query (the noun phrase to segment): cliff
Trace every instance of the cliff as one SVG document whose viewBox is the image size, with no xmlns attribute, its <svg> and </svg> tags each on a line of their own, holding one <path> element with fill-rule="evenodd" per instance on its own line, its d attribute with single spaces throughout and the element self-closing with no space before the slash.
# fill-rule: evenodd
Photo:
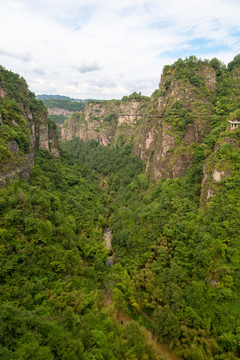
<svg viewBox="0 0 240 360">
<path fill-rule="evenodd" d="M 143 98 L 124 97 L 122 101 L 110 100 L 112 101 L 90 102 L 86 105 L 84 113 L 75 114 L 65 121 L 62 130 L 62 140 L 70 140 L 77 137 L 87 141 L 93 139 L 104 145 L 114 144 L 131 143 L 134 154 L 142 159 L 146 166 L 146 170 L 152 179 L 165 178 L 175 178 L 183 175 L 194 160 L 196 152 L 200 152 L 205 159 L 203 167 L 203 175 L 200 204 L 203 204 L 211 198 L 221 186 L 221 182 L 232 173 L 235 153 L 239 147 L 239 132 L 238 125 L 230 125 L 229 120 L 233 123 L 240 120 L 240 59 L 238 55 L 227 67 L 216 59 L 202 61 L 193 57 L 184 60 L 180 59 L 172 65 L 164 67 L 159 87 L 149 99 Z"/>
<path fill-rule="evenodd" d="M 240 142 L 240 129 L 238 125 L 231 126 L 231 122 L 239 122 L 240 116 L 239 104 L 240 102 L 240 62 L 235 60 L 239 57 L 237 55 L 232 62 L 228 65 L 228 72 L 218 81 L 217 98 L 215 104 L 215 114 L 214 114 L 212 127 L 206 142 L 212 149 L 208 151 L 203 168 L 203 177 L 201 187 L 201 195 L 200 202 L 201 206 L 211 199 L 216 193 L 222 189 L 222 185 L 228 176 L 233 174 L 238 168 L 238 162 Z"/>
<path fill-rule="evenodd" d="M 120 101 L 89 102 L 86 106 L 83 114 L 75 114 L 65 121 L 62 130 L 62 140 L 70 140 L 77 137 L 87 141 L 93 139 L 104 145 L 114 144 L 125 141 L 133 143 L 133 153 L 142 159 L 151 177 L 155 179 L 170 177 L 174 178 L 183 175 L 191 163 L 196 145 L 200 143 L 209 131 L 216 93 L 216 69 L 208 63 L 193 57 L 184 61 L 180 59 L 171 66 L 165 66 L 161 79 L 159 89 L 154 92 L 150 99 L 141 98 L 135 99 L 131 96 Z"/>
<path fill-rule="evenodd" d="M 0 174 L 0 185 L 4 186 L 7 178 L 10 179 L 19 176 L 29 180 L 29 168 L 33 166 L 35 153 L 39 149 L 45 149 L 54 156 L 59 157 L 59 144 L 55 124 L 49 121 L 47 117 L 47 111 L 41 101 L 36 100 L 34 94 L 29 91 L 25 80 L 18 75 L 6 70 L 0 66 L 0 159 L 1 163 Z"/>
<path fill-rule="evenodd" d="M 67 117 L 72 116 L 70 115 L 74 114 L 74 111 L 70 111 L 66 109 L 55 107 L 51 108 L 48 108 L 48 114 L 51 115 L 63 115 Z"/>
<path fill-rule="evenodd" d="M 95 140 L 106 146 L 112 143 L 116 144 L 120 141 L 126 140 L 132 134 L 143 115 L 149 100 L 148 98 L 140 95 L 127 98 L 122 101 L 117 100 L 105 101 L 89 101 L 85 107 L 84 113 L 76 113 L 66 120 L 62 128 L 61 136 L 63 140 L 70 140 L 76 137 L 83 139 L 84 141 Z"/>
<path fill-rule="evenodd" d="M 216 72 L 214 68 L 201 62 L 195 61 L 184 62 L 180 60 L 173 65 L 165 67 L 161 78 L 159 89 L 152 97 L 148 113 L 154 113 L 158 116 L 152 117 L 146 116 L 140 125 L 136 130 L 133 141 L 133 150 L 136 155 L 140 156 L 145 163 L 148 171 L 154 179 L 161 177 L 168 177 L 175 178 L 183 175 L 193 160 L 194 151 L 196 144 L 200 144 L 208 132 L 211 124 L 211 118 L 213 114 L 213 104 L 216 94 Z"/>
</svg>

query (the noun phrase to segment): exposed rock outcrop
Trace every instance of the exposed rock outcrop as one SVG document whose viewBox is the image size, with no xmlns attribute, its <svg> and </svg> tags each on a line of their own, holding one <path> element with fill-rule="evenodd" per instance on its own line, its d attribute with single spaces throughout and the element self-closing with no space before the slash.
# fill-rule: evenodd
<svg viewBox="0 0 240 360">
<path fill-rule="evenodd" d="M 160 84 L 159 91 L 152 99 L 152 109 L 159 117 L 153 118 L 145 117 L 140 126 L 135 133 L 133 141 L 135 154 L 141 157 L 150 173 L 152 177 L 156 179 L 160 177 L 177 177 L 183 175 L 192 162 L 193 148 L 194 144 L 200 143 L 209 130 L 211 117 L 213 113 L 213 108 L 212 99 L 215 95 L 216 87 L 216 72 L 212 67 L 204 65 L 199 65 L 196 73 L 199 80 L 203 84 L 201 88 L 191 83 L 187 77 L 178 79 L 175 67 L 173 66 L 163 73 Z M 150 138 L 148 134 L 152 134 Z"/>
<path fill-rule="evenodd" d="M 204 163 L 203 170 L 203 179 L 201 185 L 201 190 L 200 205 L 203 206 L 211 197 L 215 195 L 216 191 L 221 188 L 221 181 L 227 177 L 232 173 L 232 169 L 231 154 L 232 150 L 238 148 L 239 144 L 239 141 L 235 133 L 225 132 L 219 138 L 215 146 L 213 151 L 206 159 Z"/>
<path fill-rule="evenodd" d="M 29 180 L 29 169 L 34 163 L 34 155 L 38 149 L 43 149 L 48 151 L 54 156 L 59 157 L 59 146 L 57 133 L 55 124 L 48 121 L 47 112 L 41 101 L 36 100 L 34 94 L 29 91 L 25 80 L 21 78 L 17 75 L 0 67 L 0 95 L 1 99 L 0 106 L 0 136 L 2 140 L 1 144 L 0 159 L 0 185 L 4 186 L 7 179 L 11 179 L 19 176 Z"/>
<path fill-rule="evenodd" d="M 5 90 L 4 89 L 0 83 L 0 97 L 5 98 L 7 94 Z"/>
<path fill-rule="evenodd" d="M 234 68 L 229 71 L 228 76 L 222 79 L 222 84 L 227 90 L 227 96 L 219 97 L 217 103 L 217 114 L 220 114 L 217 119 L 219 123 L 219 128 L 218 135 L 213 150 L 208 155 L 205 160 L 203 168 L 203 174 L 204 174 L 201 186 L 200 206 L 204 206 L 218 191 L 220 191 L 223 185 L 223 181 L 226 180 L 229 175 L 231 175 L 238 165 L 236 160 L 238 151 L 240 145 L 238 129 L 235 129 L 238 131 L 231 131 L 231 126 L 228 121 L 236 119 L 239 120 L 240 116 L 239 104 L 240 100 L 240 64 L 235 64 Z M 215 139 L 217 134 L 213 133 Z"/>
<path fill-rule="evenodd" d="M 161 177 L 177 177 L 183 175 L 193 160 L 194 146 L 201 143 L 204 137 L 209 131 L 213 109 L 213 100 L 216 95 L 216 72 L 214 68 L 203 62 L 198 62 L 194 60 L 187 62 L 178 62 L 164 69 L 159 88 L 148 101 L 144 100 L 140 101 L 131 100 L 123 101 L 115 101 L 90 102 L 86 105 L 84 114 L 75 114 L 66 120 L 62 128 L 62 140 L 70 140 L 77 137 L 86 141 L 94 139 L 104 145 L 116 144 L 121 140 L 133 143 L 133 153 L 142 159 L 146 166 L 146 169 L 155 180 Z"/>
<path fill-rule="evenodd" d="M 146 100 L 138 101 L 133 100 L 123 101 L 112 100 L 110 101 L 92 101 L 87 103 L 84 113 L 76 113 L 66 120 L 62 128 L 61 135 L 62 140 L 70 140 L 77 137 L 86 141 L 91 140 L 95 140 L 106 146 L 111 143 L 116 143 L 120 137 L 126 140 L 135 129 L 138 121 L 142 118 L 146 107 Z"/>
<path fill-rule="evenodd" d="M 67 117 L 72 116 L 70 115 L 74 114 L 74 111 L 71 111 L 66 109 L 55 107 L 51 108 L 48 108 L 48 114 L 51 115 L 63 115 Z"/>
</svg>

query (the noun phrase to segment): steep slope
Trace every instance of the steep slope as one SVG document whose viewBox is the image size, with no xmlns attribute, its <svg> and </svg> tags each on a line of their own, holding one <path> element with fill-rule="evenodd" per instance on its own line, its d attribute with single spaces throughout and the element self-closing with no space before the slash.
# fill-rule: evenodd
<svg viewBox="0 0 240 360">
<path fill-rule="evenodd" d="M 126 140 L 133 132 L 144 113 L 146 106 L 148 102 L 148 98 L 135 93 L 133 93 L 130 97 L 126 97 L 121 101 L 117 100 L 105 101 L 89 101 L 85 107 L 84 113 L 80 113 L 72 116 L 66 120 L 62 128 L 62 140 L 70 140 L 77 137 L 86 141 L 91 140 L 95 140 L 106 146 L 112 143 L 116 143 L 119 141 Z"/>
<path fill-rule="evenodd" d="M 131 146 L 105 147 L 95 142 L 85 142 L 75 139 L 64 144 L 65 148 L 86 164 L 99 172 L 102 178 L 103 189 L 105 186 L 111 196 L 109 206 L 109 225 L 113 234 L 112 243 L 114 250 L 115 265 L 110 269 L 105 282 L 112 295 L 115 306 L 122 309 L 141 323 L 150 328 L 158 340 L 170 344 L 171 348 L 176 348 L 185 359 L 210 360 L 230 359 L 237 360 L 240 354 L 239 339 L 239 290 L 240 286 L 239 277 L 240 251 L 239 222 L 240 197 L 239 192 L 239 149 L 235 151 L 234 170 L 221 185 L 219 189 L 206 206 L 199 208 L 199 202 L 204 155 L 207 145 L 203 143 L 195 152 L 193 161 L 183 176 L 173 179 L 159 179 L 154 185 L 145 174 L 141 174 L 141 166 L 132 168 L 130 154 Z"/>
<path fill-rule="evenodd" d="M 38 95 L 37 98 L 43 101 L 44 106 L 47 108 L 49 117 L 60 127 L 67 118 L 76 112 L 81 111 L 79 112 L 83 111 L 87 100 L 80 100 L 62 96 L 58 95 Z"/>
<path fill-rule="evenodd" d="M 206 145 L 212 149 L 207 154 L 203 169 L 204 176 L 202 181 L 201 202 L 202 207 L 219 189 L 220 191 L 222 187 L 221 182 L 234 172 L 237 168 L 238 151 L 240 143 L 240 135 L 238 125 L 231 127 L 231 122 L 239 122 L 240 118 L 240 112 L 239 108 L 240 98 L 240 65 L 239 56 L 236 56 L 232 62 L 228 66 L 228 68 L 218 82 L 217 91 L 217 100 L 215 106 L 215 113 L 210 133 L 206 141 Z"/>
<path fill-rule="evenodd" d="M 199 61 L 193 57 L 164 69 L 160 87 L 149 100 L 140 99 L 137 110 L 143 110 L 139 119 L 135 119 L 136 112 L 128 114 L 118 112 L 123 102 L 131 110 L 136 99 L 89 104 L 88 118 L 81 118 L 82 138 L 65 141 L 60 160 L 43 151 L 38 151 L 31 173 L 31 184 L 18 180 L 0 189 L 0 263 L 2 271 L 0 278 L 0 356 L 9 360 L 22 358 L 49 359 L 157 359 L 152 350 L 145 344 L 138 323 L 150 329 L 152 336 L 158 341 L 167 343 L 187 360 L 236 360 L 240 358 L 240 249 L 239 211 L 240 207 L 240 128 L 231 129 L 228 120 L 239 120 L 239 104 L 240 100 L 239 73 L 240 57 L 236 57 L 227 69 L 217 61 Z M 107 251 L 103 243 L 103 234 L 106 227 L 111 229 L 115 265 L 106 268 Z M 18 156 L 19 152 L 15 142 L 10 143 L 7 138 L 9 149 Z M 75 114 L 76 126 L 69 135 L 78 131 L 79 114 Z M 144 168 L 140 157 L 144 160 L 150 177 L 142 173 Z M 120 114 L 124 118 L 132 116 L 127 122 L 119 125 Z M 122 124 L 129 130 L 117 133 Z M 180 167 L 178 157 L 185 155 Z M 132 317 L 137 321 L 125 324 Z M 1 93 L 4 99 L 6 91 L 2 88 Z M 128 316 L 116 316 L 125 312 Z M 111 301 L 106 307 L 106 298 Z M 116 146 L 102 146 L 110 143 Z"/>
<path fill-rule="evenodd" d="M 7 360 L 32 359 L 41 360 L 55 360 L 123 359 L 160 360 L 146 343 L 137 323 L 121 324 L 114 317 L 115 310 L 112 305 L 107 313 L 104 307 L 105 280 L 109 270 L 105 265 L 108 254 L 103 244 L 103 230 L 106 223 L 108 197 L 104 188 L 99 186 L 99 180 L 94 171 L 90 170 L 88 166 L 80 162 L 71 154 L 62 153 L 61 159 L 56 159 L 45 151 L 39 150 L 35 158 L 35 165 L 31 170 L 31 184 L 16 179 L 5 188 L 0 188 L 0 264 L 1 268 L 0 283 L 0 358 Z"/>
<path fill-rule="evenodd" d="M 124 149 L 131 149 L 126 144 L 122 147 L 104 147 L 95 143 L 73 141 L 64 144 L 67 149 L 105 176 L 113 200 L 109 222 L 113 235 L 112 242 L 116 263 L 110 271 L 108 277 L 115 305 L 133 315 L 139 321 L 150 327 L 159 340 L 169 343 L 172 348 L 176 348 L 185 359 L 211 360 L 228 359 L 236 360 L 240 358 L 239 304 L 240 284 L 239 280 L 240 256 L 239 212 L 240 206 L 239 182 L 240 176 L 240 129 L 237 125 L 233 130 L 228 120 L 240 122 L 239 104 L 240 100 L 240 57 L 238 56 L 226 67 L 215 59 L 209 63 L 192 58 L 178 62 L 164 69 L 159 90 L 154 93 L 127 141 L 133 145 L 133 152 L 146 163 L 148 174 L 155 180 L 154 184 L 144 174 L 136 173 L 131 183 L 125 183 L 122 170 L 115 173 L 115 163 L 121 163 L 115 152 L 124 160 Z"/>
<path fill-rule="evenodd" d="M 173 178 L 183 175 L 191 163 L 196 145 L 200 143 L 209 131 L 214 108 L 214 103 L 216 95 L 216 71 L 211 62 L 199 60 L 194 57 L 184 60 L 180 59 L 171 66 L 165 66 L 162 76 L 159 89 L 155 91 L 150 99 L 145 99 L 141 96 L 135 99 L 131 96 L 120 101 L 89 102 L 86 106 L 84 114 L 74 115 L 65 122 L 62 129 L 62 140 L 69 140 L 77 137 L 86 141 L 93 139 L 104 145 L 117 144 L 120 140 L 133 143 L 133 153 L 141 158 L 146 165 L 147 172 L 155 179 L 169 177 Z"/>
<path fill-rule="evenodd" d="M 155 179 L 162 177 L 168 177 L 175 178 L 183 175 L 191 163 L 193 159 L 194 150 L 197 144 L 201 143 L 204 137 L 208 133 L 211 123 L 211 117 L 213 113 L 213 104 L 216 94 L 216 70 L 207 63 L 192 57 L 184 61 L 180 59 L 171 66 L 165 66 L 161 79 L 159 91 L 155 92 L 152 97 L 148 113 L 155 113 L 157 117 L 150 117 L 146 116 L 140 125 L 136 130 L 133 141 L 134 146 L 133 151 L 137 155 L 146 163 L 146 167 L 149 173 Z"/>
<path fill-rule="evenodd" d="M 41 101 L 36 100 L 34 94 L 29 91 L 25 80 L 18 75 L 6 70 L 0 66 L 0 144 L 1 148 L 0 155 L 1 166 L 0 173 L 0 184 L 4 185 L 7 178 L 11 179 L 17 174 L 25 178 L 29 178 L 29 168 L 33 165 L 35 152 L 39 149 L 45 149 L 55 156 L 59 158 L 59 147 L 55 124 L 48 121 L 47 115 L 47 111 Z"/>
</svg>

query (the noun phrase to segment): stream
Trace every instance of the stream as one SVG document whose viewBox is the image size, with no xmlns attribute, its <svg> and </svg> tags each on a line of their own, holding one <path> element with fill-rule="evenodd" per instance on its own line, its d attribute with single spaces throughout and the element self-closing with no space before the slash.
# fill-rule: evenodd
<svg viewBox="0 0 240 360">
<path fill-rule="evenodd" d="M 107 267 L 110 267 L 114 265 L 114 250 L 112 246 L 111 239 L 112 241 L 112 233 L 110 229 L 108 228 L 106 228 L 104 232 L 104 239 L 106 247 L 109 253 L 109 257 L 107 258 L 106 263 L 105 263 Z"/>
<path fill-rule="evenodd" d="M 176 354 L 171 350 L 170 350 L 166 344 L 159 343 L 154 337 L 151 331 L 141 327 L 141 330 L 144 335 L 146 343 L 151 344 L 155 350 L 157 355 L 159 355 L 161 359 L 166 360 L 184 360 Z M 108 251 L 109 255 L 105 263 L 108 268 L 114 265 L 114 250 L 111 243 L 112 239 L 112 233 L 110 229 L 106 228 L 104 232 L 104 239 L 105 245 Z M 119 310 L 117 314 L 117 319 L 121 324 L 125 324 L 130 322 L 133 320 L 127 315 L 123 311 Z M 104 305 L 106 309 L 113 303 L 112 297 L 109 291 L 105 293 Z"/>
</svg>

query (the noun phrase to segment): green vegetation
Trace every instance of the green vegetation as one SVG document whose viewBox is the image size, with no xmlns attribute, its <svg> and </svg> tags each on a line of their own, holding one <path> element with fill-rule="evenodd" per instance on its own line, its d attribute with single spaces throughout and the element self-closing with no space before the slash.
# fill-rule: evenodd
<svg viewBox="0 0 240 360">
<path fill-rule="evenodd" d="M 159 180 L 155 185 L 138 169 L 130 182 L 124 182 L 125 171 L 120 173 L 113 167 L 108 154 L 114 151 L 121 153 L 123 148 L 112 149 L 108 147 L 103 150 L 101 146 L 72 142 L 65 144 L 67 150 L 75 154 L 107 179 L 108 191 L 111 195 L 110 217 L 109 221 L 113 234 L 116 265 L 109 270 L 105 283 L 112 284 L 114 303 L 150 329 L 159 339 L 178 349 L 185 359 L 238 359 L 240 355 L 239 328 L 240 321 L 239 314 L 239 277 L 240 253 L 238 212 L 239 202 L 239 161 L 240 129 L 230 133 L 226 128 L 228 119 L 239 118 L 240 91 L 238 82 L 239 68 L 236 64 L 230 71 L 219 62 L 215 60 L 207 63 L 218 71 L 217 84 L 217 92 L 208 96 L 214 106 L 209 110 L 204 102 L 196 101 L 191 104 L 193 110 L 189 111 L 183 102 L 176 101 L 165 115 L 164 121 L 175 122 L 175 128 L 180 134 L 184 134 L 186 125 L 196 119 L 192 116 L 207 116 L 209 131 L 199 146 L 192 146 L 193 162 L 183 177 L 175 179 Z M 203 164 L 204 160 L 207 167 L 225 170 L 229 176 L 214 186 L 214 195 L 206 206 L 199 208 Z M 193 70 L 197 62 L 194 58 L 189 60 L 189 73 L 180 72 L 179 78 L 186 79 L 195 88 L 200 100 L 206 92 L 200 73 L 196 77 Z M 114 165 L 118 163 L 118 156 L 114 155 L 115 159 Z M 214 145 L 218 150 L 213 152 Z"/>
<path fill-rule="evenodd" d="M 150 319 L 146 326 L 150 327 L 159 340 L 167 342 L 178 349 L 186 359 L 194 359 L 198 353 L 200 359 L 218 359 L 222 358 L 237 359 L 238 349 L 238 334 L 237 330 L 239 319 L 237 304 L 239 303 L 239 267 L 240 263 L 238 214 L 239 198 L 238 180 L 240 175 L 239 168 L 222 184 L 223 188 L 216 195 L 209 207 L 199 210 L 199 200 L 204 154 L 203 148 L 196 147 L 193 163 L 184 176 L 176 179 L 160 180 L 154 186 L 141 171 L 141 167 L 128 158 L 125 147 L 112 149 L 108 147 L 103 147 L 94 142 L 85 144 L 76 139 L 63 145 L 105 178 L 108 184 L 108 191 L 111 195 L 110 212 L 110 225 L 114 235 L 112 243 L 114 247 L 116 264 L 106 276 L 105 283 L 111 285 L 116 306 L 122 308 L 128 313 L 137 315 L 138 322 L 145 318 Z M 239 150 L 233 152 L 231 146 L 226 146 L 218 150 L 218 156 L 227 160 L 231 157 L 231 161 L 239 157 Z"/>
<path fill-rule="evenodd" d="M 200 69 L 202 65 L 213 67 L 216 71 L 218 77 L 219 76 L 226 70 L 226 66 L 220 61 L 216 58 L 214 58 L 211 60 L 204 59 L 204 60 L 200 59 L 195 56 L 191 56 L 183 60 L 183 59 L 179 58 L 173 65 L 168 65 L 164 66 L 163 71 L 163 75 L 168 75 L 172 68 L 176 69 L 176 71 L 178 74 L 177 78 L 183 78 L 192 77 L 192 79 L 197 78 L 196 72 Z M 234 65 L 234 64 L 238 62 L 238 56 L 236 56 L 233 61 L 234 62 L 229 63 L 228 68 L 229 66 L 229 71 Z"/>
<path fill-rule="evenodd" d="M 113 100 L 88 100 L 87 104 L 98 105 L 99 105 L 100 108 L 104 105 L 108 107 L 111 107 L 113 105 L 120 105 L 121 101 L 119 100 L 111 99 Z M 95 110 L 96 112 L 96 109 Z"/>
<path fill-rule="evenodd" d="M 118 118 L 118 115 L 115 113 L 111 113 L 107 115 L 106 115 L 103 120 L 104 122 L 109 123 L 116 123 Z"/>
<path fill-rule="evenodd" d="M 123 102 L 131 100 L 140 101 L 145 100 L 150 98 L 147 96 L 142 95 L 141 92 L 137 93 L 138 92 L 134 92 L 128 96 L 123 96 L 122 101 L 125 101 Z"/>
<path fill-rule="evenodd" d="M 83 111 L 86 103 L 86 101 L 76 101 L 60 99 L 43 99 L 43 102 L 46 108 L 54 108 L 54 107 L 67 110 L 76 112 Z"/>
<path fill-rule="evenodd" d="M 228 88 L 232 87 L 230 78 L 231 76 L 225 65 L 215 58 L 210 61 L 198 59 L 194 56 L 184 59 L 179 59 L 172 65 L 165 66 L 163 70 L 162 85 L 160 88 L 160 95 L 165 98 L 166 104 L 163 118 L 165 122 L 172 126 L 170 132 L 177 140 L 176 144 L 181 144 L 189 124 L 194 123 L 194 128 L 202 129 L 201 133 L 196 131 L 194 135 L 197 142 L 203 135 L 208 133 L 215 111 L 214 107 L 218 100 L 223 101 L 219 92 L 220 87 Z M 225 85 L 222 84 L 227 82 L 226 77 L 229 82 Z M 154 93 L 152 98 L 155 99 Z"/>
<path fill-rule="evenodd" d="M 195 118 L 194 114 L 184 107 L 183 103 L 179 101 L 177 101 L 173 103 L 172 107 L 169 111 L 165 113 L 164 118 L 164 119 L 166 123 L 171 123 L 174 129 L 174 131 L 178 131 L 179 135 L 179 140 L 183 140 L 182 139 L 185 133 L 186 126 L 191 123 L 194 122 Z"/>
<path fill-rule="evenodd" d="M 129 358 L 127 354 L 131 354 L 131 359 L 154 359 L 150 351 L 144 344 L 137 324 L 131 324 L 138 337 L 129 336 L 129 325 L 121 326 L 104 312 L 104 291 L 103 282 L 107 275 L 109 269 L 104 265 L 108 254 L 103 245 L 102 235 L 106 220 L 109 197 L 103 188 L 99 187 L 96 174 L 85 165 L 63 152 L 60 160 L 56 160 L 44 151 L 40 151 L 35 160 L 35 166 L 32 170 L 30 185 L 21 181 L 16 181 L 12 184 L 8 184 L 7 189 L 1 189 L 0 222 L 0 234 L 1 244 L 0 261 L 1 265 L 0 350 L 1 358 L 8 359 L 116 359 Z"/>
<path fill-rule="evenodd" d="M 169 89 L 171 85 L 171 80 L 169 79 L 167 79 L 165 83 L 165 85 L 164 85 L 166 90 L 170 90 Z"/>
<path fill-rule="evenodd" d="M 75 101 L 86 101 L 88 100 L 84 100 L 68 97 L 69 96 L 58 95 L 54 95 L 40 94 L 42 95 L 38 95 L 35 97 L 41 100 L 50 99 L 66 100 Z"/>
<path fill-rule="evenodd" d="M 67 116 L 63 115 L 49 115 L 49 118 L 53 120 L 56 124 L 63 124 L 66 119 L 67 119 Z"/>
<path fill-rule="evenodd" d="M 1 168 L 10 168 L 15 163 L 23 164 L 24 160 L 22 155 L 30 150 L 30 131 L 27 125 L 27 108 L 32 112 L 33 121 L 35 122 L 37 130 L 41 121 L 41 116 L 48 114 L 41 100 L 35 100 L 35 95 L 28 90 L 26 81 L 17 74 L 7 70 L 0 65 L 0 88 L 2 87 L 4 93 L 8 95 L 0 96 L 0 154 Z M 16 142 L 19 148 L 19 153 L 14 156 L 8 151 L 8 143 L 14 140 Z"/>
<path fill-rule="evenodd" d="M 167 343 L 187 360 L 236 360 L 240 358 L 240 229 L 239 222 L 240 200 L 240 129 L 228 131 L 227 119 L 239 119 L 240 87 L 239 55 L 226 68 L 216 59 L 204 61 L 192 57 L 187 60 L 179 60 L 171 67 L 164 67 L 164 74 L 170 78 L 163 91 L 169 91 L 175 80 L 189 83 L 195 97 L 190 106 L 184 101 L 174 100 L 168 107 L 163 120 L 174 124 L 177 136 L 183 136 L 187 125 L 194 121 L 197 115 L 208 118 L 207 130 L 200 144 L 191 144 L 192 162 L 183 176 L 173 179 L 160 179 L 154 183 L 145 175 L 143 163 L 132 155 L 132 146 L 129 142 L 113 147 L 100 145 L 97 141 L 86 142 L 76 139 L 62 144 L 61 159 L 56 159 L 41 149 L 37 152 L 29 183 L 22 180 L 7 181 L 6 188 L 0 188 L 0 357 L 4 359 L 42 359 L 155 360 L 157 356 L 144 338 L 140 325 L 150 329 L 155 339 Z M 16 140 L 22 153 L 29 150 L 29 135 L 20 103 L 29 104 L 34 110 L 36 125 L 40 122 L 41 111 L 45 112 L 43 105 L 26 92 L 24 80 L 0 68 L 0 83 L 10 92 L 8 97 L 0 97 L 1 165 L 6 165 L 10 160 L 15 161 L 7 146 L 9 140 Z M 200 70 L 204 63 L 217 70 L 217 84 L 215 94 L 208 93 Z M 102 238 L 106 228 L 111 228 L 115 263 L 111 268 L 106 266 L 108 254 Z M 208 186 L 213 192 L 209 198 L 204 198 L 202 182 L 203 176 L 203 164 Z M 158 89 L 147 106 L 150 113 L 157 110 Z M 135 321 L 121 323 L 118 318 L 122 310 Z M 116 113 L 112 112 L 103 119 L 106 123 L 114 121 Z M 214 170 L 224 173 L 219 181 L 213 179 Z M 49 130 L 55 130 L 55 123 L 49 122 Z M 73 120 L 79 121 L 79 114 L 73 114 Z M 109 297 L 113 304 L 105 304 Z"/>
<path fill-rule="evenodd" d="M 228 70 L 231 71 L 235 68 L 235 67 L 240 65 L 240 54 L 238 54 L 238 55 L 234 57 L 233 61 L 231 61 L 228 65 Z"/>
</svg>

